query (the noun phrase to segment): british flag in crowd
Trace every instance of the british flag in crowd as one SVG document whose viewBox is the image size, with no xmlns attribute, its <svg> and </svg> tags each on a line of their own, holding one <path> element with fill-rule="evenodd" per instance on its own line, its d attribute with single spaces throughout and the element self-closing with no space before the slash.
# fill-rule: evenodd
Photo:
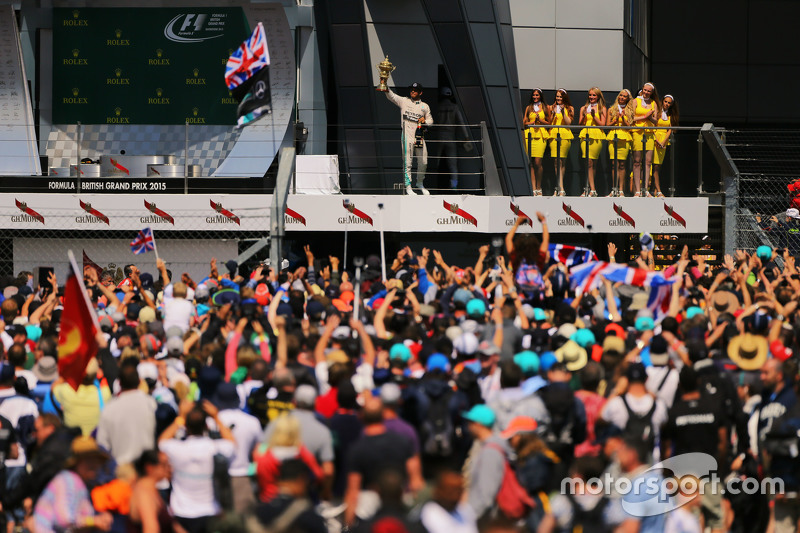
<svg viewBox="0 0 800 533">
<path fill-rule="evenodd" d="M 232 90 L 239 86 L 252 77 L 263 68 L 269 66 L 270 60 L 265 32 L 263 25 L 259 22 L 255 30 L 249 39 L 243 42 L 240 46 L 230 57 L 226 65 L 225 80 L 228 89 Z"/>
<path fill-rule="evenodd" d="M 551 259 L 562 263 L 568 267 L 570 267 L 590 261 L 596 261 L 597 257 L 591 249 L 569 245 L 552 243 L 548 245 Z"/>
<path fill-rule="evenodd" d="M 136 255 L 142 254 L 155 249 L 155 243 L 152 231 L 150 227 L 146 227 L 140 231 L 135 239 L 131 243 L 131 250 Z"/>
<path fill-rule="evenodd" d="M 578 292 L 590 292 L 599 286 L 601 276 L 614 283 L 618 282 L 639 287 L 650 287 L 647 307 L 653 314 L 653 318 L 657 321 L 667 314 L 671 300 L 671 287 L 676 278 L 666 278 L 658 272 L 637 268 L 633 268 L 623 264 L 592 261 L 573 267 L 570 271 L 570 285 Z"/>
</svg>

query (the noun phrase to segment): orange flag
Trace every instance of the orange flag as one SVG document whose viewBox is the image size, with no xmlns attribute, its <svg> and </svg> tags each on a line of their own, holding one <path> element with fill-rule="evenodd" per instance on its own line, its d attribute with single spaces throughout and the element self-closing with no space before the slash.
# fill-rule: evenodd
<svg viewBox="0 0 800 533">
<path fill-rule="evenodd" d="M 63 308 L 61 319 L 61 326 L 58 343 L 58 363 L 59 373 L 76 392 L 84 377 L 86 368 L 90 360 L 96 356 L 99 348 L 95 337 L 97 330 L 85 296 L 82 292 L 82 285 L 74 274 L 70 273 L 65 288 Z"/>
</svg>

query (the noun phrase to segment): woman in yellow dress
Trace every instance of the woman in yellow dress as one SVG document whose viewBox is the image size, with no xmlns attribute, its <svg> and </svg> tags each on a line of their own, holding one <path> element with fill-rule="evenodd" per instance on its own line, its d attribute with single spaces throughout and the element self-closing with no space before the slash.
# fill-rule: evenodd
<svg viewBox="0 0 800 533">
<path fill-rule="evenodd" d="M 529 103 L 524 112 L 523 121 L 525 136 L 525 144 L 527 152 L 531 160 L 531 182 L 534 196 L 542 196 L 543 158 L 549 135 L 547 129 L 539 127 L 530 127 L 539 124 L 550 124 L 550 109 L 544 99 L 543 91 L 539 88 L 534 88 Z"/>
<path fill-rule="evenodd" d="M 555 161 L 555 169 L 558 180 L 558 184 L 553 196 L 566 196 L 563 182 L 566 165 L 566 161 L 574 136 L 568 128 L 550 128 L 550 144 L 551 156 Z M 556 126 L 565 125 L 571 125 L 574 118 L 574 110 L 566 90 L 562 88 L 557 90 L 554 104 L 550 106 L 550 112 L 552 119 L 551 124 Z"/>
<path fill-rule="evenodd" d="M 656 193 L 655 197 L 664 197 L 660 185 L 660 169 L 665 157 L 666 147 L 670 144 L 670 140 L 672 135 L 672 129 L 656 130 L 654 139 L 655 145 L 655 150 L 653 164 L 653 176 Z M 673 96 L 668 94 L 662 100 L 662 110 L 657 122 L 658 127 L 670 128 L 678 126 L 679 118 L 678 108 Z"/>
<path fill-rule="evenodd" d="M 582 159 L 587 160 L 587 143 L 588 145 L 588 178 L 589 192 L 588 197 L 598 197 L 595 188 L 595 167 L 600 155 L 605 137 L 603 131 L 597 128 L 592 128 L 593 125 L 606 126 L 607 112 L 602 92 L 597 86 L 589 89 L 586 104 L 580 109 L 579 124 L 588 126 L 580 131 Z M 585 197 L 585 192 L 580 195 Z"/>
<path fill-rule="evenodd" d="M 612 186 L 611 197 L 624 196 L 624 187 L 626 172 L 626 164 L 631 146 L 632 138 L 629 130 L 622 128 L 633 125 L 634 109 L 634 104 L 631 92 L 627 89 L 623 89 L 618 95 L 614 103 L 609 108 L 607 114 L 607 126 L 620 126 L 619 129 L 611 130 L 607 135 L 609 155 L 612 168 Z"/>
<path fill-rule="evenodd" d="M 634 128 L 632 132 L 633 141 L 632 145 L 633 151 L 633 159 L 634 197 L 642 197 L 641 186 L 642 177 L 644 176 L 644 190 L 646 196 L 652 196 L 649 192 L 649 181 L 654 148 L 654 131 L 649 128 L 655 125 L 660 112 L 658 92 L 652 83 L 646 82 L 639 95 L 635 100 L 634 117 Z M 644 161 L 644 174 L 642 174 L 642 165 Z"/>
</svg>

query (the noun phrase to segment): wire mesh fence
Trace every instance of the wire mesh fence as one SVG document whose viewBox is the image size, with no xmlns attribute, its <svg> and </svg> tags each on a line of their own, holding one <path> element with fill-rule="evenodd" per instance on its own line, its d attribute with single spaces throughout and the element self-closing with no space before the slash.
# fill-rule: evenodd
<svg viewBox="0 0 800 533">
<path fill-rule="evenodd" d="M 799 222 L 796 212 L 788 210 L 800 208 L 800 188 L 793 185 L 800 177 L 800 131 L 790 130 L 732 130 L 726 132 L 724 139 L 725 146 L 739 172 L 735 194 L 736 206 L 734 220 L 728 222 L 734 224 L 735 234 L 735 248 L 751 251 L 762 245 L 768 245 L 774 248 L 788 248 L 791 253 L 800 253 Z"/>
</svg>

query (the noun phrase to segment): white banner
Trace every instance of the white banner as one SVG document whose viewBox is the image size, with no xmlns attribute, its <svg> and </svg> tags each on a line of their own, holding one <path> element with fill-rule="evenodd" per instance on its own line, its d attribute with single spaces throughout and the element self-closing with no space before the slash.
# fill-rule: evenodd
<svg viewBox="0 0 800 533">
<path fill-rule="evenodd" d="M 378 231 L 382 228 L 390 232 L 443 232 L 504 233 L 513 225 L 518 213 L 533 219 L 533 226 L 524 225 L 519 231 L 542 231 L 535 212 L 540 211 L 547 217 L 549 230 L 553 233 L 705 233 L 708 229 L 708 200 L 704 198 L 661 198 L 492 197 L 451 195 L 444 196 L 356 195 L 289 195 L 284 219 L 286 231 Z M 0 193 L 0 229 L 26 229 L 137 230 L 150 225 L 155 230 L 189 230 L 268 231 L 271 195 L 230 194 L 226 195 L 132 194 L 73 195 L 65 194 Z"/>
<path fill-rule="evenodd" d="M 0 227 L 7 229 L 36 229 L 59 230 L 70 229 L 93 230 L 138 230 L 150 225 L 155 230 L 268 231 L 271 195 L 174 195 L 168 194 L 150 195 L 85 195 L 9 193 L 0 195 Z"/>
</svg>

